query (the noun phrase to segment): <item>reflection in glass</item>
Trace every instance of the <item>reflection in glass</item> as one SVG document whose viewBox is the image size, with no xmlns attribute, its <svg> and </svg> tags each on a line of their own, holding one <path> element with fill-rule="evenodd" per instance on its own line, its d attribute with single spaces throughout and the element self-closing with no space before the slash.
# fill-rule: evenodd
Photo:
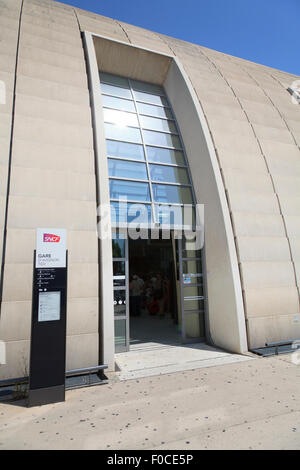
<svg viewBox="0 0 300 470">
<path fill-rule="evenodd" d="M 145 160 L 143 147 L 142 145 L 120 142 L 116 141 L 106 140 L 107 152 L 108 156 L 114 156 L 122 158 L 127 158 L 139 160 Z"/>
<path fill-rule="evenodd" d="M 109 94 L 107 95 L 112 95 L 125 98 L 132 99 L 131 91 L 128 89 L 122 88 L 115 86 L 110 85 L 108 84 L 102 83 L 101 85 L 101 89 L 102 93 Z"/>
<path fill-rule="evenodd" d="M 204 300 L 202 299 L 197 298 L 197 296 L 192 296 L 190 297 L 185 297 L 184 300 L 184 310 L 187 311 L 197 310 L 204 311 Z"/>
<path fill-rule="evenodd" d="M 162 131 L 177 133 L 177 130 L 175 125 L 173 121 L 172 121 L 144 116 L 140 115 L 141 126 L 146 129 L 151 129 L 155 130 Z"/>
<path fill-rule="evenodd" d="M 181 206 L 158 205 L 155 205 L 156 217 L 158 222 L 162 224 L 173 226 L 176 225 L 180 227 L 183 225 L 183 211 Z"/>
<path fill-rule="evenodd" d="M 171 134 L 167 134 L 160 132 L 156 132 L 154 131 L 142 130 L 144 138 L 146 144 L 151 145 L 165 146 L 170 147 L 181 148 L 180 138 L 176 135 Z"/>
<path fill-rule="evenodd" d="M 173 203 L 192 204 L 192 196 L 191 189 L 188 187 L 175 186 L 159 184 L 152 184 L 154 200 L 157 202 Z"/>
<path fill-rule="evenodd" d="M 184 288 L 183 293 L 184 297 L 200 296 L 203 297 L 204 295 L 203 285 L 200 286 L 202 287 L 196 286 L 191 286 L 187 284 L 184 284 Z M 202 281 L 201 279 L 200 282 Z"/>
<path fill-rule="evenodd" d="M 204 314 L 202 313 L 190 313 L 192 314 L 187 314 L 185 317 L 185 321 L 186 335 L 187 339 L 200 338 L 204 337 L 205 335 L 204 320 Z"/>
<path fill-rule="evenodd" d="M 138 127 L 139 126 L 137 116 L 136 114 L 120 111 L 110 109 L 106 108 L 103 108 L 104 120 L 106 122 L 113 123 L 122 126 L 134 126 Z"/>
<path fill-rule="evenodd" d="M 162 224 L 168 224 L 172 226 L 176 225 L 180 226 L 184 225 L 185 226 L 195 227 L 195 215 L 193 206 L 182 206 L 159 204 L 155 204 L 155 208 L 157 220 L 159 222 Z"/>
<path fill-rule="evenodd" d="M 124 204 L 112 201 L 111 204 L 111 217 L 112 223 L 129 223 L 134 221 L 140 224 L 147 224 L 151 223 L 152 219 L 151 204 L 144 204 L 132 203 Z"/>
<path fill-rule="evenodd" d="M 150 201 L 150 197 L 149 184 L 147 183 L 134 182 L 119 180 L 110 180 L 110 195 L 111 199 L 115 199 L 126 198 L 129 200 L 138 201 Z"/>
<path fill-rule="evenodd" d="M 198 282 L 197 278 L 202 276 L 202 271 L 201 262 L 198 260 L 184 260 L 183 263 L 183 272 L 184 274 L 188 274 L 192 279 L 192 283 Z"/>
<path fill-rule="evenodd" d="M 135 128 L 118 126 L 114 124 L 112 124 L 104 123 L 106 138 L 126 141 L 130 141 L 139 143 L 142 141 L 141 136 L 140 130 Z"/>
<path fill-rule="evenodd" d="M 172 182 L 177 183 L 188 184 L 189 180 L 187 172 L 185 169 L 173 167 L 156 165 L 150 165 L 151 180 L 157 182 L 161 181 L 162 182 Z"/>
<path fill-rule="evenodd" d="M 112 240 L 112 250 L 113 258 L 124 258 L 125 256 L 125 239 L 123 239 L 118 235 L 120 234 L 115 234 Z"/>
<path fill-rule="evenodd" d="M 133 102 L 131 101 L 106 95 L 102 95 L 102 103 L 104 107 L 114 108 L 117 109 L 127 111 L 135 112 L 135 107 Z"/>
<path fill-rule="evenodd" d="M 137 102 L 137 108 L 139 113 L 142 114 L 147 114 L 147 115 L 159 117 L 164 118 L 168 118 L 172 119 L 173 117 L 171 112 L 170 109 L 148 104 L 142 103 Z"/>
<path fill-rule="evenodd" d="M 147 150 L 148 160 L 151 162 L 163 163 L 183 165 L 185 164 L 183 152 L 178 150 L 167 149 L 155 147 L 147 146 Z"/>
<path fill-rule="evenodd" d="M 135 99 L 138 101 L 142 101 L 148 103 L 156 104 L 159 105 L 168 106 L 168 102 L 167 101 L 164 97 L 147 93 L 136 91 L 134 91 Z"/>
<path fill-rule="evenodd" d="M 140 81 L 131 79 L 130 81 L 131 85 L 134 90 L 139 91 L 157 94 L 160 95 L 164 95 L 164 91 L 162 87 L 159 85 L 158 85 L 147 83 Z"/>
<path fill-rule="evenodd" d="M 125 262 L 123 261 L 113 261 L 113 276 L 125 276 Z"/>
<path fill-rule="evenodd" d="M 196 237 L 194 236 L 189 239 L 186 239 L 186 237 L 183 237 L 182 242 L 182 254 L 183 258 L 201 258 L 201 252 L 196 245 Z"/>
<path fill-rule="evenodd" d="M 109 176 L 114 177 L 140 179 L 148 180 L 146 165 L 143 163 L 125 161 L 114 159 L 108 159 Z"/>
<path fill-rule="evenodd" d="M 125 88 L 129 88 L 129 86 L 128 79 L 124 77 L 119 77 L 121 76 L 114 75 L 104 72 L 100 72 L 100 79 L 101 83 L 107 83 L 112 85 L 119 86 Z"/>
<path fill-rule="evenodd" d="M 116 318 L 114 323 L 115 329 L 115 352 L 121 352 L 125 350 L 126 348 L 126 320 L 124 319 L 120 319 L 116 320 Z"/>
</svg>

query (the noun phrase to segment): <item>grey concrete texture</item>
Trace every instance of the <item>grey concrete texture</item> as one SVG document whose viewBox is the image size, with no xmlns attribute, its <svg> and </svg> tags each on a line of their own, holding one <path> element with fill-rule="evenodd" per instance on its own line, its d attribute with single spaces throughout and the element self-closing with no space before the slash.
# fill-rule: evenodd
<svg viewBox="0 0 300 470">
<path fill-rule="evenodd" d="M 290 354 L 269 358 L 260 358 L 244 362 L 133 380 L 118 382 L 114 374 L 110 374 L 110 384 L 66 392 L 66 402 L 27 409 L 22 402 L 0 403 L 0 449 L 180 449 L 300 449 L 300 367 L 291 362 Z"/>
</svg>

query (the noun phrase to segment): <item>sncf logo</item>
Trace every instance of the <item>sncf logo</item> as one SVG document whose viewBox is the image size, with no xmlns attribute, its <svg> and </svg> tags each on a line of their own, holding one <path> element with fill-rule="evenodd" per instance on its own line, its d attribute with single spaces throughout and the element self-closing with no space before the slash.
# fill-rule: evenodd
<svg viewBox="0 0 300 470">
<path fill-rule="evenodd" d="M 44 233 L 43 236 L 43 242 L 47 242 L 58 243 L 60 240 L 60 236 L 52 234 Z"/>
</svg>

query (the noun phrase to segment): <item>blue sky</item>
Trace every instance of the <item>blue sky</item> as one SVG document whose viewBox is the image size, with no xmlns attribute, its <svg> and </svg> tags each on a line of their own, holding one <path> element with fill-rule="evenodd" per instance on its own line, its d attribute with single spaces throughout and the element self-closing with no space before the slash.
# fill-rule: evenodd
<svg viewBox="0 0 300 470">
<path fill-rule="evenodd" d="M 61 2 L 94 12 L 154 31 L 195 43 L 226 53 L 283 70 L 300 76 L 300 0 L 148 0 L 60 0 Z"/>
</svg>

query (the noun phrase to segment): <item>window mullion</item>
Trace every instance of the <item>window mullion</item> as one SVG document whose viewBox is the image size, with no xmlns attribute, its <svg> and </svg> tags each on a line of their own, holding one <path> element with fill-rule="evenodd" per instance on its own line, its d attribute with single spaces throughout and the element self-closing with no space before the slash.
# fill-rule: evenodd
<svg viewBox="0 0 300 470">
<path fill-rule="evenodd" d="M 152 215 L 153 221 L 155 224 L 157 222 L 156 218 L 156 214 L 154 208 L 154 203 L 153 190 L 152 186 L 150 170 L 147 153 L 146 145 L 145 143 L 141 125 L 140 117 L 137 105 L 135 96 L 133 92 L 133 88 L 130 79 L 128 79 L 129 85 L 132 93 L 134 105 L 136 110 L 138 122 L 139 123 L 142 141 L 142 144 L 144 149 L 146 164 L 150 192 L 151 206 Z"/>
</svg>

